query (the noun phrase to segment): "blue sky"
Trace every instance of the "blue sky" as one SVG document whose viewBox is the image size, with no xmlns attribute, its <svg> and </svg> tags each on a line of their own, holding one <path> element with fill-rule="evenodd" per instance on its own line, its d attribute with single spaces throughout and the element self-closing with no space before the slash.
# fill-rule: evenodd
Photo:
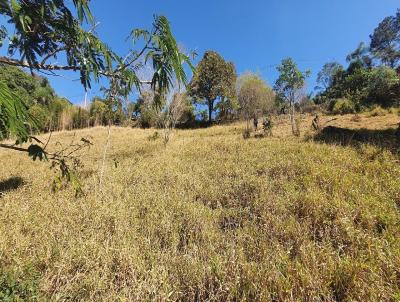
<svg viewBox="0 0 400 302">
<path fill-rule="evenodd" d="M 119 53 L 124 54 L 130 45 L 126 38 L 132 28 L 141 27 L 149 28 L 154 14 L 165 15 L 170 21 L 177 40 L 188 50 L 197 50 L 200 59 L 206 50 L 216 50 L 226 59 L 234 62 L 238 73 L 249 71 L 259 72 L 271 86 L 277 77 L 275 67 L 284 57 L 292 56 L 302 70 L 309 69 L 313 72 L 308 82 L 309 91 L 315 86 L 315 76 L 325 62 L 335 60 L 345 64 L 345 56 L 357 47 L 359 42 L 369 40 L 369 35 L 384 17 L 395 13 L 400 4 L 397 0 L 281 0 L 277 1 L 261 0 L 154 0 L 150 1 L 120 0 L 107 1 L 93 0 L 91 6 L 96 19 L 100 23 L 97 28 L 100 37 Z M 82 103 L 84 92 L 78 81 L 72 80 L 78 77 L 68 73 L 64 78 L 49 78 L 58 94 L 68 98 L 75 103 Z M 94 87 L 90 95 L 100 94 L 98 87 Z"/>
</svg>

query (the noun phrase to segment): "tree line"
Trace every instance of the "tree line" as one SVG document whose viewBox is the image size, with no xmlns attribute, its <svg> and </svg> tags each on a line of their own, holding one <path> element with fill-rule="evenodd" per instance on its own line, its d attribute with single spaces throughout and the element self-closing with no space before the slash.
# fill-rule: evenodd
<svg viewBox="0 0 400 302">
<path fill-rule="evenodd" d="M 400 104 L 400 70 L 399 66 L 400 60 L 400 9 L 395 15 L 386 17 L 376 28 L 370 36 L 370 43 L 360 43 L 356 50 L 349 54 L 346 59 L 348 66 L 346 67 L 336 62 L 329 62 L 324 65 L 317 78 L 318 84 L 316 88 L 317 93 L 313 101 L 317 104 L 322 104 L 330 111 L 337 113 L 350 113 L 359 112 L 375 106 L 380 106 L 386 108 L 394 106 L 399 108 Z"/>
<path fill-rule="evenodd" d="M 300 71 L 294 60 L 290 58 L 285 58 L 277 68 L 279 76 L 273 86 L 269 86 L 259 74 L 249 72 L 238 76 L 233 62 L 226 61 L 221 55 L 214 51 L 206 51 L 193 73 L 193 77 L 186 85 L 180 86 L 176 79 L 166 80 L 169 70 L 164 74 L 154 74 L 152 81 L 140 84 L 133 73 L 123 74 L 129 65 L 117 62 L 121 65 L 113 70 L 117 73 L 111 79 L 109 87 L 103 89 L 104 95 L 94 97 L 86 108 L 74 105 L 65 98 L 58 97 L 45 77 L 36 75 L 33 71 L 47 66 L 38 63 L 27 55 L 25 61 L 15 62 L 1 58 L 0 80 L 28 106 L 30 115 L 35 121 L 30 130 L 35 133 L 40 132 L 74 129 L 109 124 L 148 127 L 165 127 L 166 123 L 175 125 L 179 124 L 189 126 L 201 121 L 210 123 L 214 120 L 227 121 L 242 118 L 248 121 L 252 118 L 273 113 L 290 113 L 293 134 L 297 132 L 294 115 L 295 111 L 320 108 L 333 113 L 350 113 L 359 112 L 378 105 L 383 107 L 400 106 L 400 10 L 395 15 L 385 18 L 372 33 L 369 45 L 362 43 L 347 57 L 348 67 L 335 62 L 327 62 L 318 74 L 314 97 L 306 92 L 306 80 L 311 71 Z M 139 96 L 136 100 L 129 100 L 132 85 L 140 85 Z M 80 71 L 83 87 L 90 87 L 91 76 Z M 100 45 L 96 46 L 107 54 L 103 59 L 91 64 L 102 66 L 107 60 L 108 50 Z M 163 81 L 168 87 L 168 92 L 157 91 L 157 81 Z M 131 32 L 134 38 L 143 37 L 149 39 L 146 33 L 138 30 Z M 31 59 L 31 74 L 20 70 Z M 103 67 L 99 73 L 105 75 L 112 72 Z M 132 60 L 139 56 L 140 52 L 131 51 Z M 3 124 L 2 133 L 6 133 L 6 128 Z M 182 79 L 187 77 L 180 74 Z"/>
</svg>

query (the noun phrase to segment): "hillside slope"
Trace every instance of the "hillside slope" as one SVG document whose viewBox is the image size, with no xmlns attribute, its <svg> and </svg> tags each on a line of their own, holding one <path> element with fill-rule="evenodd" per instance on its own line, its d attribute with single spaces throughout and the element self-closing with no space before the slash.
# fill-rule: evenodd
<svg viewBox="0 0 400 302">
<path fill-rule="evenodd" d="M 72 188 L 51 194 L 50 183 L 53 175 L 46 164 L 31 161 L 22 154 L 0 151 L 0 186 L 3 195 L 0 199 L 0 295 L 36 296 L 39 300 L 136 301 L 157 300 L 210 301 L 398 301 L 400 296 L 400 166 L 397 157 L 390 152 L 370 145 L 355 147 L 319 143 L 309 139 L 288 137 L 288 123 L 282 120 L 274 131 L 274 137 L 242 139 L 242 125 L 218 126 L 207 129 L 177 131 L 166 148 L 160 139 L 153 139 L 155 130 L 112 128 L 102 188 L 97 184 L 107 132 L 107 128 L 96 128 L 77 132 L 77 136 L 90 136 L 95 145 L 81 158 L 85 164 L 81 174 L 85 195 L 75 199 Z M 54 134 L 53 141 L 69 142 L 73 136 L 72 132 Z M 309 119 L 303 126 L 308 129 Z"/>
</svg>

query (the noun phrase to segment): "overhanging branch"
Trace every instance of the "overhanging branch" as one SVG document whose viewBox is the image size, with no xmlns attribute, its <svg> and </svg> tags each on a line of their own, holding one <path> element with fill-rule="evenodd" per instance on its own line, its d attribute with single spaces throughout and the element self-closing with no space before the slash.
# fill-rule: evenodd
<svg viewBox="0 0 400 302">
<path fill-rule="evenodd" d="M 31 65 L 27 62 L 9 58 L 8 57 L 0 56 L 0 63 L 12 66 L 27 68 L 31 68 L 39 70 L 54 71 L 79 71 L 83 69 L 79 66 L 59 65 L 50 64 L 36 63 Z M 114 73 L 105 71 L 99 71 L 98 73 L 106 77 L 118 77 L 118 73 Z M 141 85 L 142 84 L 151 84 L 152 82 L 153 81 L 144 80 L 140 80 Z"/>
<path fill-rule="evenodd" d="M 0 144 L 0 148 L 10 149 L 13 150 L 23 152 L 28 152 L 28 149 L 23 148 L 12 145 L 2 144 Z"/>
</svg>

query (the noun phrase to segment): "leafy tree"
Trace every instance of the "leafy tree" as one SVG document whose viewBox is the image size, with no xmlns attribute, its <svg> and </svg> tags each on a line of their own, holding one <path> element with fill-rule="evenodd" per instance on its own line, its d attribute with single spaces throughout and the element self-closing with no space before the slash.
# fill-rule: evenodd
<svg viewBox="0 0 400 302">
<path fill-rule="evenodd" d="M 35 74 L 33 75 L 28 74 L 19 68 L 12 66 L 8 66 L 0 63 L 0 81 L 4 82 L 10 90 L 14 93 L 20 98 L 29 106 L 33 104 L 38 103 L 44 105 L 48 105 L 55 97 L 55 93 L 49 83 L 47 79 L 39 76 Z"/>
<path fill-rule="evenodd" d="M 139 97 L 136 101 L 136 105 L 134 110 L 139 119 L 140 126 L 144 128 L 155 127 L 159 126 L 160 117 L 162 109 L 165 104 L 165 98 L 156 98 L 156 94 L 152 91 L 143 91 Z"/>
<path fill-rule="evenodd" d="M 89 111 L 84 108 L 78 106 L 74 106 L 73 108 L 72 115 L 72 126 L 74 129 L 78 129 L 87 127 L 89 125 L 90 119 Z"/>
<path fill-rule="evenodd" d="M 222 120 L 230 120 L 236 116 L 237 116 L 237 113 L 240 108 L 240 106 L 238 102 L 237 97 L 222 97 L 215 107 L 219 111 L 218 118 Z"/>
<path fill-rule="evenodd" d="M 61 126 L 62 122 L 61 123 L 63 112 L 64 112 L 70 107 L 72 107 L 72 105 L 67 99 L 63 98 L 56 98 L 56 99 L 52 101 L 49 105 L 50 119 L 50 131 L 57 130 L 62 130 L 63 127 Z"/>
<path fill-rule="evenodd" d="M 239 77 L 237 85 L 237 91 L 238 100 L 240 107 L 240 111 L 246 120 L 247 122 L 247 126 L 249 129 L 249 122 L 251 118 L 267 112 L 271 110 L 274 104 L 274 94 L 272 90 L 258 74 L 247 73 Z"/>
<path fill-rule="evenodd" d="M 388 107 L 396 104 L 400 97 L 398 88 L 400 79 L 397 74 L 396 70 L 389 67 L 383 66 L 368 68 L 361 65 L 356 66 L 350 64 L 347 70 L 341 71 L 337 74 L 329 87 L 318 96 L 317 100 L 329 100 L 346 99 L 352 102 L 354 108 L 358 111 L 365 107 L 369 107 L 375 104 L 377 104 L 383 107 Z M 335 104 L 332 103 L 331 110 Z"/>
<path fill-rule="evenodd" d="M 400 59 L 400 10 L 398 10 L 395 16 L 389 16 L 384 19 L 378 26 L 374 31 L 374 33 L 370 36 L 371 40 L 370 46 L 371 52 L 385 64 L 393 68 L 396 66 Z"/>
<path fill-rule="evenodd" d="M 374 105 L 379 105 L 383 107 L 388 107 L 398 104 L 400 97 L 399 71 L 395 69 L 400 59 L 400 9 L 396 15 L 385 18 L 379 25 L 371 36 L 371 42 L 369 48 L 365 43 L 360 43 L 356 50 L 347 56 L 348 68 L 344 69 L 335 64 L 327 63 L 318 75 L 318 80 L 321 90 L 314 100 L 317 103 L 323 103 L 329 101 L 329 109 L 339 112 L 359 111 Z M 379 62 L 374 61 L 375 57 L 379 59 Z M 381 62 L 384 66 L 376 64 Z"/>
<path fill-rule="evenodd" d="M 350 70 L 358 68 L 371 68 L 373 64 L 372 58 L 369 55 L 370 50 L 368 46 L 364 43 L 362 41 L 355 50 L 346 57 L 346 61 L 350 64 L 348 68 Z"/>
<path fill-rule="evenodd" d="M 310 73 L 309 71 L 304 72 L 300 71 L 295 63 L 292 58 L 287 58 L 282 60 L 281 64 L 277 67 L 277 71 L 279 72 L 279 76 L 275 83 L 274 89 L 276 93 L 278 98 L 288 103 L 290 108 L 290 115 L 292 130 L 292 134 L 298 134 L 299 130 L 296 125 L 294 116 L 295 112 L 294 103 L 299 102 L 303 95 L 303 89 L 306 83 L 306 79 Z"/>
<path fill-rule="evenodd" d="M 369 105 L 377 103 L 383 107 L 389 107 L 395 105 L 400 99 L 400 95 L 398 90 L 400 82 L 400 78 L 395 70 L 391 68 L 385 66 L 381 66 L 372 70 L 369 75 L 368 88 L 368 96 L 364 104 Z"/>
<path fill-rule="evenodd" d="M 39 133 L 43 131 L 44 129 L 48 129 L 50 125 L 50 115 L 49 110 L 45 107 L 41 105 L 37 104 L 35 104 L 29 108 L 29 114 L 38 122 L 34 124 L 32 129 L 30 130 L 35 133 Z"/>
<path fill-rule="evenodd" d="M 316 87 L 316 89 L 321 89 L 325 90 L 333 85 L 335 79 L 339 72 L 343 71 L 344 69 L 342 65 L 336 62 L 330 62 L 323 65 L 321 72 L 320 70 L 317 75 L 317 82 L 319 86 Z"/>
<path fill-rule="evenodd" d="M 212 114 L 215 108 L 215 103 L 217 99 L 221 100 L 225 98 L 225 97 L 230 98 L 234 97 L 235 93 L 236 74 L 234 64 L 230 62 L 226 62 L 219 54 L 213 51 L 207 51 L 197 67 L 196 71 L 189 86 L 189 94 L 194 97 L 201 100 L 205 100 L 208 106 L 208 119 L 210 123 L 212 120 Z"/>
<path fill-rule="evenodd" d="M 107 125 L 108 120 L 107 117 L 107 106 L 104 100 L 100 99 L 102 98 L 95 97 L 92 101 L 90 105 L 89 112 L 91 120 L 91 124 L 94 126 L 103 125 Z"/>
</svg>

